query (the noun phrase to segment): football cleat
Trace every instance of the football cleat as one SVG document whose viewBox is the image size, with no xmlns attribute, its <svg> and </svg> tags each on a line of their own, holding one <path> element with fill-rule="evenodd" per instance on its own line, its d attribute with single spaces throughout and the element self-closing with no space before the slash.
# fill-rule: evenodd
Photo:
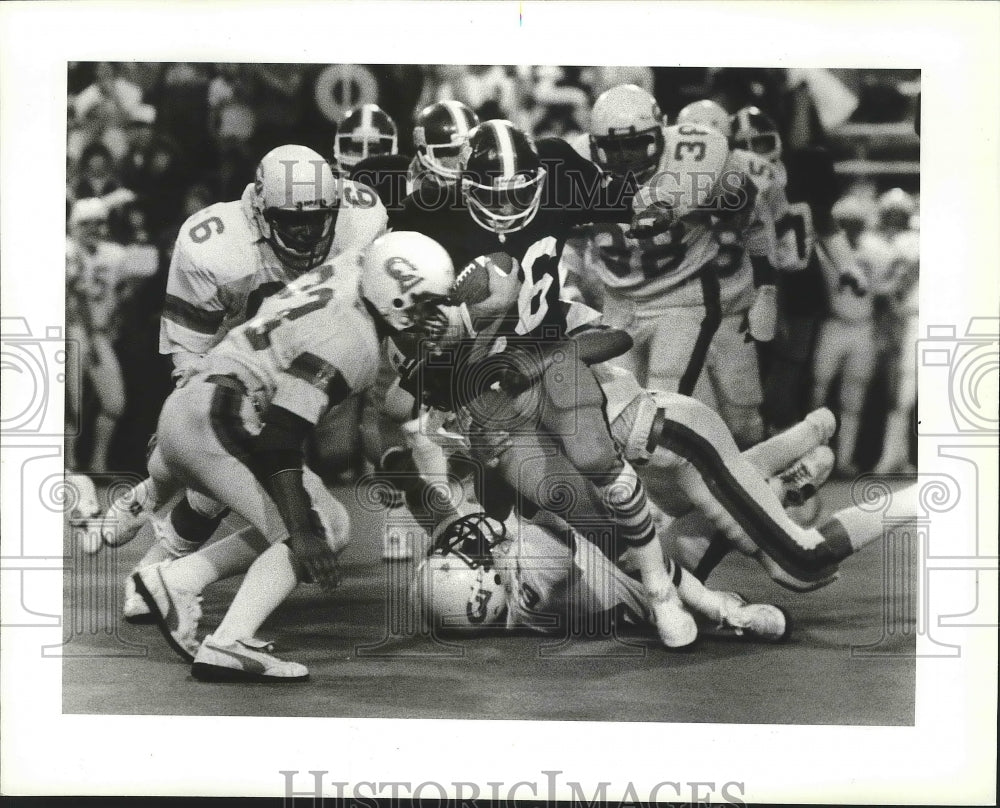
<svg viewBox="0 0 1000 808">
<path fill-rule="evenodd" d="M 170 587 L 163 578 L 162 569 L 171 562 L 163 562 L 138 570 L 132 577 L 137 591 L 145 602 L 157 626 L 172 649 L 187 662 L 192 662 L 199 647 L 197 636 L 198 623 L 202 615 L 200 596 L 186 590 Z"/>
<path fill-rule="evenodd" d="M 101 510 L 95 486 L 90 478 L 82 474 L 65 474 L 65 486 L 73 492 L 70 498 L 73 504 L 69 517 L 70 523 L 74 525 L 85 525 L 91 519 L 99 515 Z"/>
<path fill-rule="evenodd" d="M 698 628 L 694 617 L 684 606 L 675 588 L 671 585 L 667 590 L 648 595 L 648 604 L 660 638 L 667 648 L 682 648 L 695 642 L 698 635 Z"/>
<path fill-rule="evenodd" d="M 148 521 L 161 504 L 153 498 L 149 480 L 147 479 L 115 498 L 104 517 L 101 532 L 103 542 L 109 546 L 121 546 L 131 541 Z"/>
<path fill-rule="evenodd" d="M 834 468 L 834 453 L 828 446 L 821 445 L 812 449 L 795 463 L 779 475 L 782 488 L 782 501 L 784 505 L 800 506 L 813 497 L 820 487 L 826 482 Z"/>
<path fill-rule="evenodd" d="M 138 593 L 131 574 L 125 580 L 122 614 L 124 620 L 131 624 L 151 624 L 156 621 L 144 600 Z"/>
<path fill-rule="evenodd" d="M 285 661 L 271 655 L 274 646 L 265 641 L 253 638 L 224 642 L 218 640 L 212 635 L 207 635 L 197 651 L 192 667 L 192 676 L 200 681 L 211 682 L 301 682 L 309 679 L 308 668 L 298 663 Z"/>
<path fill-rule="evenodd" d="M 712 636 L 757 639 L 775 643 L 784 641 L 788 637 L 790 630 L 790 620 L 782 608 L 768 604 L 750 604 L 740 594 L 733 592 L 719 592 L 724 601 L 721 610 L 721 619 L 717 624 L 703 627 L 703 632 Z"/>
</svg>

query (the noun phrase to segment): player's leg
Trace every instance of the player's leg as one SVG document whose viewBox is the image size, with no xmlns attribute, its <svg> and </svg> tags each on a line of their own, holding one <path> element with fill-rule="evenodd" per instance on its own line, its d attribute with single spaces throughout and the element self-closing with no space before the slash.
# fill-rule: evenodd
<svg viewBox="0 0 1000 808">
<path fill-rule="evenodd" d="M 704 309 L 697 307 L 667 308 L 655 321 L 655 328 L 650 342 L 648 378 L 644 388 L 694 395 L 699 383 L 706 384 L 704 371 L 710 343 L 717 327 L 717 319 L 707 316 Z"/>
<path fill-rule="evenodd" d="M 739 448 L 744 449 L 759 443 L 764 438 L 761 411 L 763 399 L 756 346 L 752 340 L 748 342 L 742 327 L 743 314 L 723 316 L 711 347 L 712 353 L 711 378 L 718 403 L 718 410 Z"/>
<path fill-rule="evenodd" d="M 103 332 L 95 332 L 90 339 L 97 363 L 90 365 L 87 370 L 98 396 L 99 408 L 94 427 L 94 443 L 90 467 L 93 472 L 108 472 L 108 457 L 116 426 L 124 411 L 125 399 L 125 389 L 119 361 L 107 334 Z"/>
<path fill-rule="evenodd" d="M 714 529 L 720 531 L 744 552 L 773 562 L 794 586 L 797 581 L 802 587 L 823 585 L 833 579 L 838 563 L 872 539 L 867 531 L 846 529 L 839 513 L 815 530 L 801 528 L 789 519 L 771 488 L 756 469 L 742 457 L 718 416 L 692 400 L 679 398 L 665 411 L 657 449 L 650 461 L 669 470 L 690 499 L 708 519 Z M 856 527 L 853 512 L 846 523 Z"/>
<path fill-rule="evenodd" d="M 912 411 L 916 401 L 916 345 L 919 335 L 918 318 L 914 315 L 908 317 L 903 324 L 900 349 L 897 356 L 898 370 L 898 383 L 893 408 L 889 414 L 886 425 L 883 448 L 880 458 L 875 468 L 876 473 L 886 473 L 909 468 L 909 438 L 912 428 Z"/>
<path fill-rule="evenodd" d="M 650 607 L 655 615 L 659 634 L 667 647 L 678 647 L 692 643 L 698 634 L 693 620 L 680 603 L 675 586 L 655 538 L 653 516 L 645 490 L 633 467 L 622 459 L 611 435 L 605 413 L 605 399 L 599 383 L 590 369 L 572 357 L 573 366 L 553 365 L 546 370 L 541 384 L 545 397 L 540 420 L 541 426 L 550 434 L 558 437 L 562 449 L 575 469 L 594 485 L 615 526 L 617 537 L 628 550 L 639 571 L 650 598 Z"/>
<path fill-rule="evenodd" d="M 837 466 L 842 476 L 852 478 L 856 475 L 856 468 L 853 463 L 864 404 L 874 368 L 875 358 L 873 329 L 870 323 L 845 324 L 845 351 L 840 396 L 840 422 L 836 448 Z"/>
</svg>

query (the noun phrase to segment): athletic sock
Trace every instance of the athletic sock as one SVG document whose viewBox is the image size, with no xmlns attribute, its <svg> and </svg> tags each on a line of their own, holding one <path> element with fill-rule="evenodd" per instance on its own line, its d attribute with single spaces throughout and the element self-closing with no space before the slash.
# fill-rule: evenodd
<svg viewBox="0 0 1000 808">
<path fill-rule="evenodd" d="M 653 516 L 645 490 L 634 470 L 628 463 L 624 463 L 623 467 L 614 480 L 608 484 L 599 488 L 603 502 L 611 511 L 620 534 L 620 539 L 626 544 L 633 547 L 648 544 L 655 538 Z"/>
<path fill-rule="evenodd" d="M 246 527 L 166 566 L 162 572 L 164 579 L 170 586 L 200 594 L 209 584 L 247 571 L 258 557 L 267 547 L 267 543 L 254 528 Z"/>
<path fill-rule="evenodd" d="M 291 558 L 291 550 L 285 542 L 278 542 L 272 546 L 253 563 L 222 621 L 213 634 L 216 641 L 223 644 L 254 637 L 262 624 L 281 603 L 286 599 L 297 586 L 298 580 Z"/>
</svg>

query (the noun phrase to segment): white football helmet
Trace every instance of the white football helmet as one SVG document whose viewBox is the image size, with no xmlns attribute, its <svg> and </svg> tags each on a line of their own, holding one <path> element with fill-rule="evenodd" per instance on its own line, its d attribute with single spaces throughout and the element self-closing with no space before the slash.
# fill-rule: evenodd
<svg viewBox="0 0 1000 808">
<path fill-rule="evenodd" d="M 339 189 L 327 162 L 315 150 L 299 145 L 284 145 L 271 150 L 261 159 L 256 171 L 252 204 L 254 218 L 263 236 L 284 266 L 296 275 L 315 268 L 327 257 L 335 234 L 335 224 L 339 208 Z"/>
<path fill-rule="evenodd" d="M 631 172 L 640 183 L 649 178 L 658 166 L 664 147 L 663 116 L 657 103 L 651 94 L 636 85 L 626 84 L 608 89 L 598 97 L 591 112 L 590 133 L 591 148 L 594 161 L 611 174 L 622 177 Z"/>
<path fill-rule="evenodd" d="M 506 593 L 490 552 L 491 548 L 507 539 L 505 525 L 479 512 L 461 517 L 448 524 L 436 539 L 425 560 L 418 566 L 412 591 L 415 610 L 429 621 L 432 630 L 473 630 L 502 623 L 507 613 Z"/>
<path fill-rule="evenodd" d="M 82 246 L 87 247 L 92 246 L 106 236 L 109 211 L 103 199 L 97 198 L 85 198 L 75 201 L 70 212 L 69 228 L 71 236 Z"/>
<path fill-rule="evenodd" d="M 376 104 L 364 104 L 349 111 L 338 127 L 334 142 L 334 155 L 337 166 L 344 171 L 348 172 L 361 161 L 371 156 L 386 155 L 394 155 L 398 153 L 398 132 L 397 125 L 389 115 Z"/>
<path fill-rule="evenodd" d="M 440 307 L 446 305 L 454 280 L 454 268 L 448 253 L 435 240 L 416 232 L 399 231 L 389 233 L 375 240 L 367 249 L 362 259 L 361 282 L 361 293 L 370 306 L 390 328 L 397 332 L 420 335 L 433 335 L 445 319 Z"/>
<path fill-rule="evenodd" d="M 677 115 L 676 125 L 691 124 L 709 126 L 728 138 L 731 136 L 731 129 L 730 116 L 723 107 L 716 102 L 709 99 L 704 99 L 687 104 Z"/>
</svg>

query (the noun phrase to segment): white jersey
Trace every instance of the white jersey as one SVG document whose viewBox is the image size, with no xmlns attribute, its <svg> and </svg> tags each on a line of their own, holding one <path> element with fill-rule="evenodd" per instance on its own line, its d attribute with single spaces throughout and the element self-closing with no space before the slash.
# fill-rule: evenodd
<svg viewBox="0 0 1000 808">
<path fill-rule="evenodd" d="M 160 333 L 160 353 L 167 354 L 182 352 L 201 355 L 219 343 L 226 333 L 255 314 L 263 299 L 281 289 L 293 279 L 264 239 L 252 215 L 253 185 L 248 185 L 239 201 L 214 204 L 190 217 L 182 226 L 175 245 L 169 273 Z M 332 247 L 320 267 L 327 266 L 344 251 L 366 246 L 385 231 L 387 219 L 386 209 L 370 189 L 341 179 L 341 198 Z"/>
<path fill-rule="evenodd" d="M 315 424 L 329 407 L 374 383 L 378 367 L 379 347 L 373 322 L 363 308 L 357 291 L 361 251 L 353 250 L 339 256 L 330 263 L 301 277 L 279 293 L 264 301 L 257 316 L 233 331 L 206 356 L 201 372 L 234 374 L 242 381 L 259 410 L 270 404 L 282 407 Z"/>
<path fill-rule="evenodd" d="M 884 241 L 870 233 L 866 232 L 861 234 L 856 248 L 853 253 L 857 265 L 868 288 L 866 294 L 858 297 L 850 287 L 841 284 L 838 269 L 822 258 L 821 263 L 827 283 L 831 314 L 837 318 L 849 322 L 866 322 L 874 317 L 874 297 L 883 290 L 890 276 L 894 254 L 892 250 Z"/>
<path fill-rule="evenodd" d="M 704 297 L 700 284 L 693 282 L 703 268 L 710 267 L 722 281 L 722 298 L 731 305 L 744 302 L 744 289 L 750 281 L 748 254 L 774 256 L 774 233 L 769 194 L 772 170 L 767 162 L 749 152 L 730 150 L 725 137 L 711 129 L 686 125 L 664 127 L 664 153 L 655 175 L 637 195 L 638 203 L 668 202 L 682 218 L 665 233 L 638 240 L 625 235 L 628 225 L 612 223 L 587 225 L 582 245 L 577 245 L 584 271 L 595 271 L 608 291 L 652 309 L 703 305 Z M 577 138 L 571 144 L 584 155 L 589 157 L 589 143 Z M 745 209 L 733 214 L 733 205 L 745 205 Z M 712 211 L 713 203 L 721 203 L 717 214 Z"/>
<path fill-rule="evenodd" d="M 67 285 L 75 294 L 78 302 L 79 314 L 88 328 L 93 331 L 107 331 L 113 328 L 118 301 L 117 287 L 126 277 L 125 257 L 127 252 L 120 244 L 99 240 L 91 250 L 74 243 L 67 243 L 67 250 L 73 252 L 75 259 L 67 264 L 68 270 Z"/>
</svg>

